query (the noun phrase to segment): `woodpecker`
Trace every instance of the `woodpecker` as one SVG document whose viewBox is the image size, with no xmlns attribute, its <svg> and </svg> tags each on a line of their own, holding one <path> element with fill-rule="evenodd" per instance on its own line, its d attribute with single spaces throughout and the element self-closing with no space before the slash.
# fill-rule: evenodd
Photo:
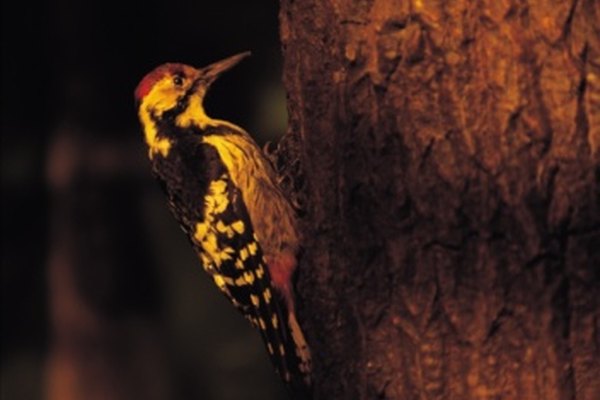
<svg viewBox="0 0 600 400">
<path fill-rule="evenodd" d="M 177 63 L 163 64 L 145 76 L 135 90 L 135 99 L 153 173 L 167 195 L 169 207 L 189 239 L 205 270 L 234 305 L 260 332 L 276 370 L 289 388 L 310 387 L 311 355 L 295 314 L 292 276 L 296 267 L 300 237 L 294 210 L 278 186 L 275 170 L 250 135 L 236 124 L 208 117 L 202 104 L 211 84 L 222 74 L 250 54 L 246 51 L 200 69 Z"/>
</svg>

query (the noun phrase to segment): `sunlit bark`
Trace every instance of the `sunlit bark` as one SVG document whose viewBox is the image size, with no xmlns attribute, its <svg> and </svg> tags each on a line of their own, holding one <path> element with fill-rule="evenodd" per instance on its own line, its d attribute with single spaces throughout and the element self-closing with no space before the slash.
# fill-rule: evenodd
<svg viewBox="0 0 600 400">
<path fill-rule="evenodd" d="M 282 1 L 280 18 L 291 126 L 286 157 L 301 161 L 305 232 L 305 251 L 298 283 L 300 314 L 314 353 L 316 398 L 322 399 L 457 399 L 592 400 L 600 398 L 600 205 L 598 184 L 600 164 L 600 7 L 598 1 L 469 1 L 335 0 Z"/>
</svg>

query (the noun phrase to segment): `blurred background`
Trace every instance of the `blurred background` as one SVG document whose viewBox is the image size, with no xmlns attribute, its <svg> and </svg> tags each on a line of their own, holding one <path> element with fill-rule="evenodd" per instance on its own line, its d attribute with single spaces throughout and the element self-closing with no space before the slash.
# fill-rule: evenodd
<svg viewBox="0 0 600 400">
<path fill-rule="evenodd" d="M 283 388 L 271 368 L 259 336 L 220 294 L 202 270 L 187 241 L 167 209 L 164 196 L 152 178 L 133 102 L 133 90 L 143 75 L 162 62 L 173 61 L 202 66 L 244 50 L 252 50 L 253 56 L 225 75 L 213 87 L 207 101 L 208 114 L 245 126 L 262 144 L 282 134 L 286 126 L 285 98 L 280 81 L 282 63 L 278 40 L 277 1 L 150 1 L 137 3 L 111 0 L 87 2 L 64 0 L 30 2 L 2 1 L 1 50 L 2 54 L 1 213 L 2 230 L 1 251 L 1 400 L 40 399 L 60 400 L 103 399 L 284 399 Z"/>
</svg>

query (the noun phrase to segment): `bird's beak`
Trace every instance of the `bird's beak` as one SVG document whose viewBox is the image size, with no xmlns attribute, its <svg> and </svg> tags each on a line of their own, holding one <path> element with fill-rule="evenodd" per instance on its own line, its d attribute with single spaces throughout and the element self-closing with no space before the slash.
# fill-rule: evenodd
<svg viewBox="0 0 600 400">
<path fill-rule="evenodd" d="M 214 63 L 207 66 L 201 69 L 199 74 L 200 78 L 204 81 L 205 87 L 209 87 L 222 73 L 230 69 L 236 65 L 242 60 L 247 57 L 251 55 L 252 52 L 246 51 L 227 58 Z"/>
</svg>

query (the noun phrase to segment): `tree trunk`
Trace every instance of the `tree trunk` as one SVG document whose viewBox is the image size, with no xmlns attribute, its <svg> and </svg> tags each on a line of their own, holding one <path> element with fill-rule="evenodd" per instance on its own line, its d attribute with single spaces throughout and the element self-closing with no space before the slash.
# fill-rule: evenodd
<svg viewBox="0 0 600 400">
<path fill-rule="evenodd" d="M 316 399 L 467 399 L 600 400 L 600 202 L 600 2 L 594 0 L 447 2 L 395 0 L 281 0 L 281 31 L 285 62 L 285 82 L 289 96 L 290 130 L 284 156 L 301 161 L 306 243 L 297 284 L 301 320 L 313 352 Z"/>
</svg>

